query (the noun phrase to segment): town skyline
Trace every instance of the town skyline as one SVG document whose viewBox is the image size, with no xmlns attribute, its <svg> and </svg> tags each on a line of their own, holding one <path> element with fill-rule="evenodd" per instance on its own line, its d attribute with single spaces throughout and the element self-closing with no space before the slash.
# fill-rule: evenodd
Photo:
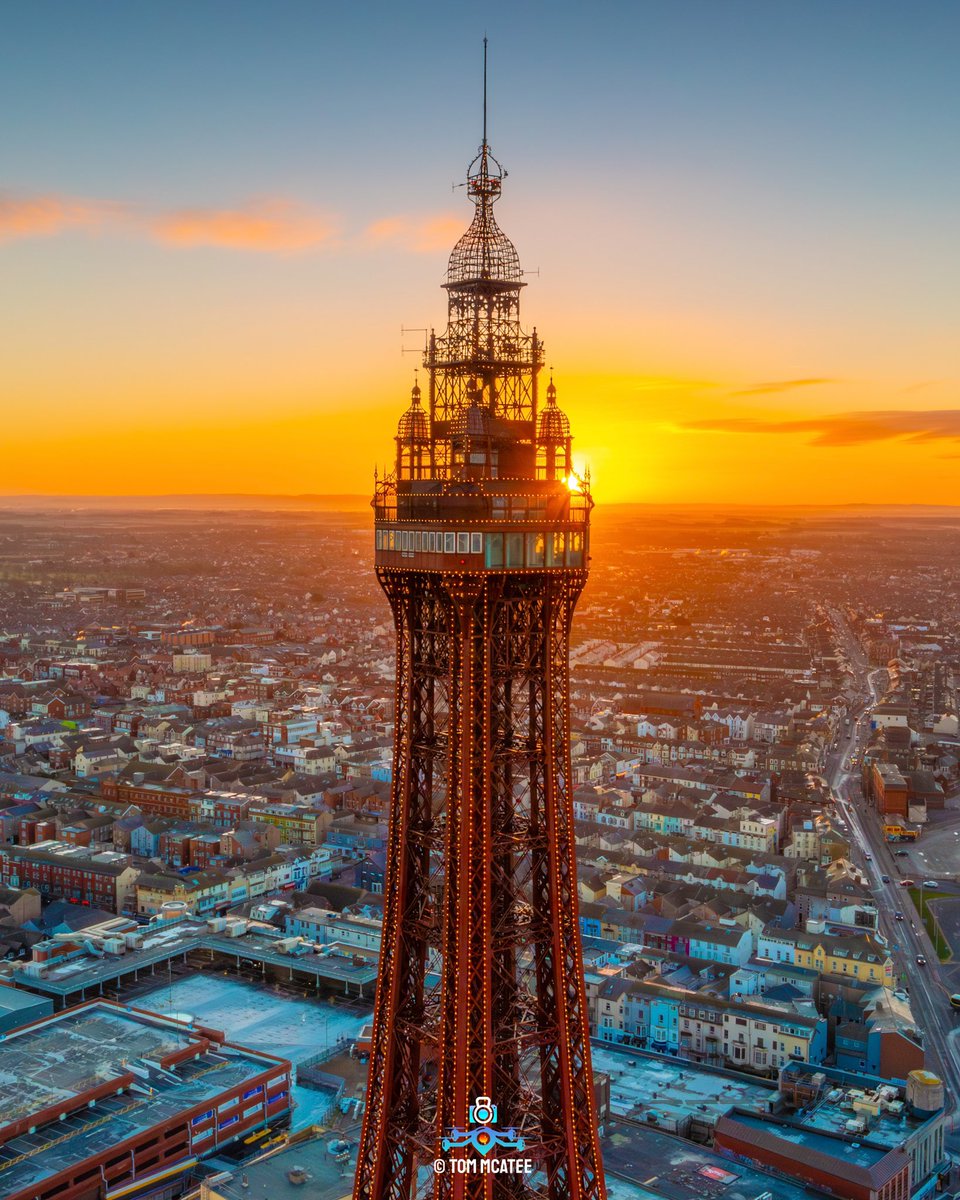
<svg viewBox="0 0 960 1200">
<path fill-rule="evenodd" d="M 370 20 L 289 2 L 275 20 L 244 4 L 130 14 L 110 4 L 79 16 L 55 4 L 10 19 L 27 66 L 12 64 L 0 86 L 9 113 L 0 201 L 0 245 L 9 336 L 0 385 L 7 402 L 5 492 L 16 495 L 369 494 L 373 467 L 393 454 L 386 430 L 405 407 L 426 325 L 443 328 L 443 266 L 471 211 L 459 182 L 479 140 L 480 37 L 491 36 L 491 146 L 510 172 L 497 214 L 527 270 L 523 323 L 543 336 L 562 402 L 577 430 L 574 464 L 589 468 L 601 502 L 848 505 L 866 502 L 952 504 L 960 459 L 955 293 L 946 268 L 957 246 L 951 202 L 960 174 L 944 153 L 956 87 L 947 52 L 958 15 L 946 4 L 926 4 L 920 20 L 892 5 L 808 6 L 802 14 L 763 12 L 748 4 L 601 9 L 591 25 L 574 5 L 552 6 L 550 21 L 500 4 L 453 14 L 429 4 L 406 16 L 374 4 Z M 43 421 L 43 470 L 31 452 Z"/>
</svg>

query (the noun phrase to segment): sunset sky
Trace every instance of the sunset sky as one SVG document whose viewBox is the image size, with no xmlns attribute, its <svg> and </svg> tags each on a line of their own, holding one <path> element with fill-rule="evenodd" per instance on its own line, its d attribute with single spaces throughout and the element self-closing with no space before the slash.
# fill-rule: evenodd
<svg viewBox="0 0 960 1200">
<path fill-rule="evenodd" d="M 460 182 L 480 140 L 481 41 L 491 38 L 491 145 L 510 173 L 497 214 L 528 271 L 523 324 L 538 327 L 574 430 L 576 463 L 591 466 L 598 500 L 737 503 L 960 502 L 960 158 L 958 154 L 960 3 L 869 0 L 639 0 L 525 3 L 146 2 L 37 2 L 6 7 L 0 51 L 0 493 L 368 492 L 410 391 L 423 333 L 400 331 L 445 324 L 445 257 L 472 215 Z"/>
</svg>

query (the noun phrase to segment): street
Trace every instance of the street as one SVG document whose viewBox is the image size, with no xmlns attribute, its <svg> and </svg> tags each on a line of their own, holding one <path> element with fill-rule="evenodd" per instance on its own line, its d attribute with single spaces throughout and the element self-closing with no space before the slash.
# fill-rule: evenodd
<svg viewBox="0 0 960 1200">
<path fill-rule="evenodd" d="M 868 730 L 864 718 L 881 694 L 884 669 L 871 669 L 841 613 L 831 610 L 838 636 L 856 676 L 862 707 L 852 711 L 849 732 L 841 734 L 837 751 L 827 757 L 827 779 L 850 831 L 853 860 L 869 879 L 877 906 L 880 931 L 886 938 L 896 965 L 896 978 L 906 978 L 911 1008 L 922 1035 L 928 1066 L 938 1073 L 947 1086 L 946 1106 L 951 1113 L 950 1126 L 956 1129 L 958 1117 L 957 1103 L 960 1096 L 960 1065 L 957 1038 L 960 1033 L 960 1015 L 948 1001 L 952 988 L 943 977 L 937 955 L 907 889 L 900 886 L 900 863 L 906 861 L 895 857 L 896 846 L 886 841 L 874 813 L 863 802 L 859 771 L 850 761 L 862 754 Z M 917 965 L 918 955 L 926 959 L 926 966 Z M 897 922 L 894 913 L 900 910 L 904 919 Z"/>
</svg>

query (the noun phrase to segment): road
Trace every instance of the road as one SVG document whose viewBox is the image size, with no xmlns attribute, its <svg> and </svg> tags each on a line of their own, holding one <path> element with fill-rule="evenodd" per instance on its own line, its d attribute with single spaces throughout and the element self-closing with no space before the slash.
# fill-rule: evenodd
<svg viewBox="0 0 960 1200">
<path fill-rule="evenodd" d="M 881 693 L 884 670 L 871 670 L 841 612 L 830 610 L 838 636 L 856 676 L 859 700 L 852 713 L 849 734 L 841 735 L 837 751 L 827 758 L 827 778 L 852 835 L 852 857 L 870 879 L 877 906 L 880 929 L 892 950 L 898 978 L 906 976 L 911 1008 L 922 1033 L 928 1068 L 935 1069 L 947 1085 L 947 1103 L 952 1128 L 957 1126 L 960 1092 L 959 1015 L 950 1005 L 948 988 L 941 976 L 937 955 L 906 889 L 899 887 L 899 863 L 894 854 L 896 846 L 886 842 L 874 813 L 863 800 L 858 769 L 851 769 L 850 758 L 861 754 L 868 730 L 864 718 Z M 926 966 L 917 965 L 917 955 L 926 958 Z M 901 911 L 905 920 L 896 921 L 895 912 Z"/>
</svg>

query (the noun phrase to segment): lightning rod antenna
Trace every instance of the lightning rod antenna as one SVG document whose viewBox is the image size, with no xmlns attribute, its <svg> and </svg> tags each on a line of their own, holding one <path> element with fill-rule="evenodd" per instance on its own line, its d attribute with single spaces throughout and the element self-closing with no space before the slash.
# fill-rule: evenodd
<svg viewBox="0 0 960 1200">
<path fill-rule="evenodd" d="M 487 142 L 487 55 L 488 39 L 484 35 L 483 44 L 484 49 L 483 56 L 483 144 L 486 148 Z"/>
</svg>

